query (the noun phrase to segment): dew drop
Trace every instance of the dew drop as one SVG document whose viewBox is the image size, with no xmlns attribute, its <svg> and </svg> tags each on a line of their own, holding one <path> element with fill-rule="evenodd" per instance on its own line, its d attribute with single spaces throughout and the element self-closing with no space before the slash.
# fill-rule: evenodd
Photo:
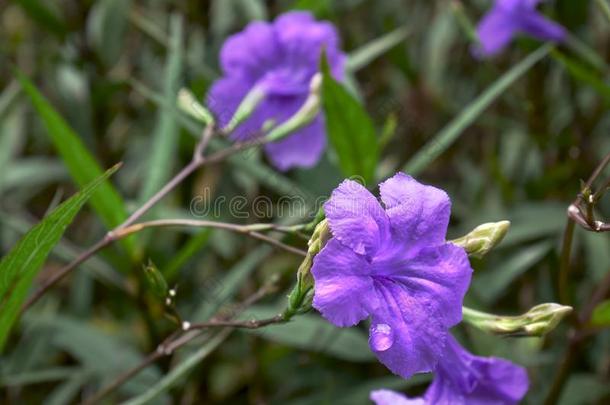
<svg viewBox="0 0 610 405">
<path fill-rule="evenodd" d="M 370 341 L 371 345 L 375 351 L 386 351 L 393 345 L 394 341 L 394 333 L 392 329 L 389 325 L 385 324 L 375 324 L 371 329 L 370 337 Z"/>
</svg>

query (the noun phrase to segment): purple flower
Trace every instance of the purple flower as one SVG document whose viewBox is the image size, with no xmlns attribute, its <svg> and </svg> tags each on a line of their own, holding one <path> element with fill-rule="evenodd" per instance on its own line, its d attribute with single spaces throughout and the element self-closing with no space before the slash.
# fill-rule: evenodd
<svg viewBox="0 0 610 405">
<path fill-rule="evenodd" d="M 432 370 L 444 350 L 449 328 L 461 321 L 463 297 L 469 285 L 472 270 L 465 252 L 461 247 L 444 242 L 450 214 L 450 199 L 444 191 L 419 183 L 408 175 L 399 173 L 380 185 L 380 193 L 385 209 L 374 196 L 360 184 L 347 180 L 340 184 L 324 207 L 333 236 L 316 257 L 311 271 L 315 281 L 314 307 L 333 324 L 343 327 L 353 325 L 366 318 L 371 317 L 369 345 L 380 361 L 395 373 L 407 378 L 415 373 Z"/>
<path fill-rule="evenodd" d="M 220 57 L 223 76 L 214 83 L 208 95 L 208 104 L 223 126 L 228 122 L 245 96 L 254 88 L 263 92 L 266 96 L 249 119 L 237 128 L 232 135 L 233 140 L 243 140 L 251 138 L 259 134 L 265 123 L 273 121 L 277 125 L 293 115 L 303 104 L 308 94 L 310 80 L 319 70 L 319 59 L 324 48 L 333 74 L 338 80 L 343 78 L 345 55 L 340 51 L 338 34 L 332 24 L 325 22 L 317 22 L 308 12 L 289 12 L 280 16 L 272 23 L 258 21 L 250 23 L 244 30 L 228 38 L 222 48 Z M 282 171 L 296 166 L 311 167 L 318 161 L 326 145 L 324 122 L 321 115 L 310 124 L 284 139 L 265 146 L 266 153 L 273 165 Z"/>
<path fill-rule="evenodd" d="M 525 34 L 544 41 L 562 42 L 567 34 L 562 26 L 549 20 L 536 11 L 536 6 L 543 0 L 496 0 L 494 7 L 483 17 L 477 28 L 480 45 L 475 48 L 475 54 L 482 56 L 492 56 L 501 52 L 517 34 Z"/>
<path fill-rule="evenodd" d="M 525 369 L 506 360 L 492 357 L 481 357 L 473 355 L 460 346 L 454 338 L 450 336 L 445 353 L 438 365 L 435 378 L 423 397 L 411 399 L 401 394 L 388 390 L 373 391 L 370 397 L 378 405 L 456 405 L 460 404 L 483 405 L 507 405 L 519 403 L 527 391 L 529 383 L 527 373 Z"/>
</svg>

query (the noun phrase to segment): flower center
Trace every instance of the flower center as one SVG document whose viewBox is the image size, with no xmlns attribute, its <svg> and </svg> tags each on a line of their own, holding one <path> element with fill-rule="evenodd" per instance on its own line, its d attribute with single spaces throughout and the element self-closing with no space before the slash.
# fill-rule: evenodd
<svg viewBox="0 0 610 405">
<path fill-rule="evenodd" d="M 309 86 L 309 81 L 312 77 L 303 69 L 298 69 L 283 67 L 268 72 L 260 79 L 259 83 L 262 84 L 267 92 L 273 95 L 287 96 L 308 94 Z"/>
</svg>

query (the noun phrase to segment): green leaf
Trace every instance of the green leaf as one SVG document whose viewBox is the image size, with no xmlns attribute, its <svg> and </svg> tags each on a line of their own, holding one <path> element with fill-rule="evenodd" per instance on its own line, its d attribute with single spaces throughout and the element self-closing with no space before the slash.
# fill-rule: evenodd
<svg viewBox="0 0 610 405">
<path fill-rule="evenodd" d="M 202 321 L 207 319 L 214 315 L 219 309 L 235 296 L 239 289 L 250 278 L 252 273 L 262 261 L 268 258 L 273 250 L 268 246 L 260 246 L 251 252 L 225 273 L 221 279 L 213 275 L 208 280 L 204 280 L 203 285 L 200 287 L 204 294 L 202 301 L 191 317 L 193 321 Z"/>
<path fill-rule="evenodd" d="M 58 15 L 57 7 L 49 7 L 54 3 L 40 0 L 19 0 L 16 2 L 36 23 L 36 24 L 61 38 L 62 38 L 67 34 L 68 30 L 64 20 L 63 16 Z"/>
<path fill-rule="evenodd" d="M 3 347 L 10 330 L 18 315 L 21 306 L 35 277 L 38 273 L 50 252 L 60 239 L 66 229 L 83 205 L 103 183 L 106 179 L 118 169 L 120 165 L 116 165 L 57 208 L 23 237 L 0 262 L 0 352 Z"/>
<path fill-rule="evenodd" d="M 141 193 L 140 200 L 145 201 L 154 195 L 169 179 L 175 160 L 179 131 L 178 124 L 173 113 L 167 109 L 159 108 L 157 124 L 152 140 L 150 157 Z M 179 83 L 182 67 L 182 57 L 183 23 L 181 17 L 173 14 L 170 21 L 170 41 L 165 69 L 164 90 L 164 98 L 170 102 L 175 102 L 179 88 Z"/>
<path fill-rule="evenodd" d="M 605 300 L 596 306 L 592 314 L 591 323 L 596 326 L 610 326 L 610 300 Z"/>
<path fill-rule="evenodd" d="M 105 331 L 88 322 L 72 317 L 64 316 L 57 314 L 39 314 L 27 313 L 24 320 L 27 326 L 32 332 L 46 335 L 54 348 L 67 352 L 81 365 L 82 373 L 89 376 L 89 382 L 94 382 L 100 388 L 113 381 L 122 373 L 135 367 L 143 361 L 144 357 L 125 337 L 118 334 L 120 330 L 112 334 Z M 148 389 L 161 375 L 156 365 L 149 365 L 143 370 L 118 389 L 119 392 L 130 395 L 137 395 Z"/>
<path fill-rule="evenodd" d="M 369 348 L 367 336 L 356 328 L 338 328 L 318 316 L 310 314 L 296 316 L 290 323 L 267 326 L 259 329 L 245 330 L 242 331 L 255 334 L 264 339 L 283 344 L 303 350 L 320 353 L 340 359 L 355 362 L 366 362 L 376 359 Z M 281 311 L 276 308 L 265 306 L 255 306 L 245 312 L 243 319 L 261 319 L 273 317 Z"/>
<path fill-rule="evenodd" d="M 129 10 L 131 6 L 131 1 L 127 0 L 99 0 L 94 2 L 87 21 L 87 38 L 91 46 L 99 56 L 106 66 L 112 66 L 117 62 L 120 57 L 121 53 L 124 49 L 125 33 L 127 27 Z"/>
<path fill-rule="evenodd" d="M 582 82 L 590 86 L 608 103 L 610 103 L 610 87 L 591 69 L 586 65 L 556 50 L 554 50 L 551 54 L 555 60 L 559 62 L 567 71 L 571 75 L 577 80 Z"/>
<path fill-rule="evenodd" d="M 25 75 L 16 70 L 18 79 L 42 120 L 52 141 L 62 158 L 75 182 L 81 187 L 102 175 L 102 170 L 95 159 L 86 148 L 78 136 Z M 126 210 L 122 199 L 111 183 L 104 181 L 94 194 L 90 202 L 93 208 L 97 212 L 108 229 L 112 229 L 122 223 L 127 216 Z M 134 238 L 125 238 L 120 241 L 130 254 L 135 257 Z"/>
<path fill-rule="evenodd" d="M 373 181 L 379 154 L 376 132 L 371 119 L 361 104 L 339 83 L 332 77 L 328 63 L 323 55 L 322 62 L 323 81 L 322 88 L 322 99 L 328 137 L 337 154 L 340 168 L 347 177 L 354 176 L 362 176 L 367 184 Z"/>
<path fill-rule="evenodd" d="M 366 66 L 375 59 L 399 44 L 405 40 L 409 36 L 410 30 L 404 27 L 399 28 L 373 40 L 349 54 L 346 69 L 353 73 Z"/>
<path fill-rule="evenodd" d="M 532 67 L 546 56 L 552 49 L 552 45 L 548 44 L 541 47 L 504 74 L 479 96 L 469 104 L 450 122 L 410 159 L 402 170 L 412 175 L 417 175 L 454 143 L 473 122 L 501 95 L 520 78 Z"/>
<path fill-rule="evenodd" d="M 231 329 L 224 329 L 208 341 L 195 352 L 190 355 L 172 369 L 168 374 L 142 394 L 125 402 L 123 405 L 141 405 L 146 404 L 166 391 L 179 381 L 218 347 L 229 335 Z"/>
<path fill-rule="evenodd" d="M 476 275 L 472 283 L 472 288 L 484 302 L 490 304 L 500 297 L 514 280 L 540 261 L 553 247 L 553 242 L 544 241 L 520 250 L 495 269 Z"/>
</svg>

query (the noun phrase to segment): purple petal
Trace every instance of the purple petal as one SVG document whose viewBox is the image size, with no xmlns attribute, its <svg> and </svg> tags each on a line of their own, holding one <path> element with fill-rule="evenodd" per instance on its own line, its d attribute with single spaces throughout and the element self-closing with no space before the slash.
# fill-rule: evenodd
<svg viewBox="0 0 610 405">
<path fill-rule="evenodd" d="M 378 248 L 388 233 L 388 221 L 384 211 L 375 197 L 364 187 L 355 181 L 345 180 L 333 192 L 330 199 L 325 203 L 324 208 L 333 236 L 356 253 L 362 255 L 372 255 Z"/>
<path fill-rule="evenodd" d="M 435 367 L 439 357 L 443 352 L 447 333 L 447 329 L 439 320 L 440 314 L 436 308 L 435 302 L 427 296 L 415 296 L 403 286 L 390 280 L 375 278 L 375 288 L 377 292 L 380 305 L 374 312 L 371 323 L 369 345 L 380 361 L 393 372 L 404 378 L 409 378 L 416 373 L 431 371 Z M 380 339 L 380 332 L 384 333 L 386 340 L 391 333 L 391 345 Z"/>
<path fill-rule="evenodd" d="M 426 404 L 425 400 L 421 398 L 417 398 L 411 399 L 400 393 L 385 389 L 373 391 L 370 394 L 370 399 L 377 405 L 424 405 Z"/>
<path fill-rule="evenodd" d="M 406 256 L 399 246 L 380 251 L 373 262 L 372 269 L 373 276 L 377 278 L 382 277 L 402 286 L 410 296 L 433 302 L 435 310 L 439 314 L 438 321 L 447 328 L 453 326 L 461 321 L 462 315 L 462 301 L 470 283 L 472 271 L 465 249 L 449 243 L 434 247 L 427 247 L 419 251 L 415 257 Z"/>
<path fill-rule="evenodd" d="M 370 314 L 379 304 L 373 288 L 373 281 L 366 271 L 367 262 L 361 257 L 335 239 L 331 239 L 315 258 L 311 271 L 315 282 L 315 293 L 313 301 L 313 305 L 324 317 L 337 326 L 343 327 L 355 325 Z"/>
<path fill-rule="evenodd" d="M 443 191 L 434 187 L 421 184 L 411 177 L 403 173 L 398 173 L 380 185 L 380 192 L 382 200 L 386 207 L 386 212 L 389 218 L 393 233 L 397 235 L 408 244 L 407 248 L 412 248 L 413 244 L 424 246 L 444 243 L 450 215 L 451 203 L 447 194 Z"/>
<path fill-rule="evenodd" d="M 473 355 L 464 349 L 453 337 L 449 337 L 445 354 L 439 364 L 436 377 L 425 395 L 428 403 L 465 403 L 477 405 L 492 404 L 500 404 L 504 405 L 517 404 L 523 398 L 527 391 L 529 382 L 526 370 L 506 360 L 492 357 L 485 358 Z"/>
<path fill-rule="evenodd" d="M 227 125 L 242 100 L 252 87 L 254 83 L 247 81 L 242 78 L 226 77 L 218 80 L 214 83 L 208 93 L 206 103 L 211 110 L 216 116 L 221 126 Z"/>
<path fill-rule="evenodd" d="M 222 69 L 224 74 L 234 76 L 246 77 L 252 80 L 256 80 L 264 75 L 266 71 L 272 68 L 280 62 L 280 55 L 273 28 L 269 23 L 257 21 L 251 23 L 242 31 L 229 37 L 225 42 L 222 48 L 220 56 Z"/>
<path fill-rule="evenodd" d="M 326 146 L 326 141 L 324 123 L 321 115 L 309 125 L 295 132 L 283 140 L 266 145 L 265 149 L 268 157 L 275 167 L 283 171 L 287 170 L 293 167 L 312 167 L 320 158 Z"/>
<path fill-rule="evenodd" d="M 317 22 L 310 13 L 299 11 L 285 13 L 274 21 L 274 28 L 287 65 L 292 66 L 294 71 L 309 77 L 318 71 L 319 60 L 323 47 L 326 51 L 329 63 L 335 76 L 339 80 L 343 78 L 345 56 L 340 50 L 340 43 L 339 36 L 333 25 L 327 22 Z"/>
<path fill-rule="evenodd" d="M 479 56 L 493 56 L 499 54 L 508 45 L 519 30 L 519 20 L 515 18 L 513 13 L 508 12 L 502 7 L 495 5 L 483 18 L 479 23 L 477 28 L 477 32 L 479 40 L 479 46 L 475 46 L 475 53 Z"/>
<path fill-rule="evenodd" d="M 566 36 L 566 31 L 564 27 L 546 18 L 542 15 L 536 12 L 524 14 L 521 20 L 521 30 L 529 35 L 538 39 L 547 41 L 560 42 L 564 40 Z"/>
</svg>

